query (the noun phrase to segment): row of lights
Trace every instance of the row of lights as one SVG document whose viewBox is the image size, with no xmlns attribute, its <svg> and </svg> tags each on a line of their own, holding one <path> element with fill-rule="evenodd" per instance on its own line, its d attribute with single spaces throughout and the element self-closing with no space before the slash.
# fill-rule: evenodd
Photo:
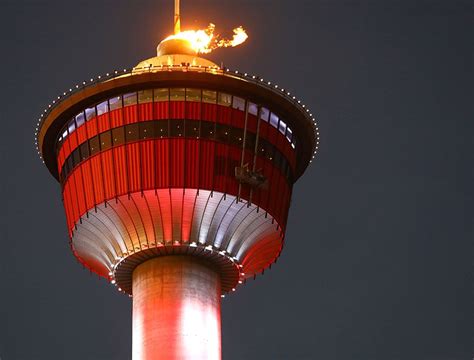
<svg viewBox="0 0 474 360">
<path fill-rule="evenodd" d="M 306 114 L 312 122 L 316 136 L 316 144 L 310 162 L 310 164 L 315 157 L 319 148 L 319 129 L 315 118 L 308 108 L 298 99 L 289 92 L 275 84 L 272 86 L 271 81 L 265 82 L 263 78 L 259 78 L 254 75 L 250 76 L 246 73 L 242 73 L 236 70 L 232 73 L 245 77 L 250 78 L 256 81 L 259 79 L 260 83 L 276 91 L 279 89 L 282 94 L 292 99 L 294 103 L 299 105 L 306 113 Z M 38 133 L 43 119 L 48 112 L 55 106 L 56 102 L 62 98 L 67 96 L 76 91 L 81 87 L 77 83 L 74 88 L 70 88 L 69 91 L 64 92 L 50 103 L 40 116 L 36 125 L 35 132 L 35 146 L 40 159 L 44 162 L 38 143 Z M 112 76 L 113 77 L 123 73 L 115 70 L 113 74 L 107 73 L 105 76 L 106 79 Z M 92 83 L 100 81 L 102 78 L 101 74 L 95 79 L 91 78 L 90 81 Z M 122 72 L 127 74 L 128 70 L 125 67 Z M 86 86 L 87 82 L 83 80 L 82 87 Z M 226 72 L 231 72 L 231 69 L 226 68 Z M 193 67 L 202 68 L 202 66 L 200 65 Z M 151 64 L 147 69 L 151 70 Z M 138 68 L 132 68 L 132 72 Z M 159 67 L 163 69 L 163 64 Z M 189 69 L 188 65 L 185 69 Z"/>
<path fill-rule="evenodd" d="M 211 245 L 205 246 L 199 243 L 192 242 L 187 246 L 195 248 L 199 248 L 211 254 L 216 254 L 223 257 L 233 263 L 239 270 L 239 277 L 237 286 L 243 284 L 245 279 L 245 272 L 243 272 L 243 265 L 239 263 L 238 259 L 236 257 L 232 257 L 226 250 L 219 250 Z M 125 294 L 125 291 L 120 287 L 119 287 L 115 278 L 115 272 L 118 266 L 127 259 L 127 256 L 123 257 L 116 257 L 117 262 L 112 265 L 112 270 L 108 274 L 110 279 L 110 283 L 117 288 L 118 291 Z M 156 247 L 160 247 L 164 246 L 162 243 L 158 243 Z M 230 290 L 234 293 L 236 290 L 236 286 Z M 123 255 L 130 255 L 135 252 L 133 251 Z M 175 244 L 181 246 L 182 244 L 176 241 Z M 222 293 L 221 297 L 223 298 L 226 296 Z M 129 297 L 133 297 L 130 294 Z"/>
</svg>

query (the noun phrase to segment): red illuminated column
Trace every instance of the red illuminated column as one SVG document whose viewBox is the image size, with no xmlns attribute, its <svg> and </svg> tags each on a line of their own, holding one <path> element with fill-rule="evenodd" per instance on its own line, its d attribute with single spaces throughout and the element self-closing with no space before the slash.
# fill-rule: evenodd
<svg viewBox="0 0 474 360">
<path fill-rule="evenodd" d="M 220 309 L 221 291 L 219 274 L 198 259 L 187 256 L 179 256 L 171 255 L 151 259 L 139 265 L 133 272 L 133 360 L 181 359 L 186 360 L 221 360 L 221 324 Z"/>
</svg>

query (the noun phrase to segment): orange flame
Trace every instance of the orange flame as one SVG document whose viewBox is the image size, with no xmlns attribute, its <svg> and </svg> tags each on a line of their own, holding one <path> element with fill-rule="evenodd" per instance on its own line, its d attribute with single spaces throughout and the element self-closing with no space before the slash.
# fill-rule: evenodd
<svg viewBox="0 0 474 360">
<path fill-rule="evenodd" d="M 242 25 L 232 30 L 234 34 L 232 39 L 221 38 L 219 34 L 215 34 L 215 24 L 210 23 L 206 29 L 183 31 L 168 37 L 164 40 L 175 39 L 185 40 L 190 43 L 192 48 L 198 53 L 209 53 L 216 48 L 225 47 L 235 47 L 245 42 L 248 36 Z"/>
</svg>

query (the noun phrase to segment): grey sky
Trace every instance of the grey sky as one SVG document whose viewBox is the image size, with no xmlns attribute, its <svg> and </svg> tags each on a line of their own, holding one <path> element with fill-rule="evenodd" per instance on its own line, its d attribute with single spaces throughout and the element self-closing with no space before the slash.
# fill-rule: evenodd
<svg viewBox="0 0 474 360">
<path fill-rule="evenodd" d="M 319 359 L 324 360 L 470 360 L 474 354 L 473 290 L 473 170 L 473 7 L 471 1 L 281 1 L 182 1 L 182 27 L 204 26 L 212 20 L 222 31 L 243 24 L 251 38 L 239 48 L 216 51 L 208 57 L 231 68 L 260 75 L 298 95 L 318 117 L 322 137 L 319 156 L 295 186 L 283 255 L 271 270 L 223 301 L 223 354 L 225 360 Z M 129 67 L 154 54 L 157 43 L 172 30 L 172 0 L 103 1 L 3 0 L 0 5 L 0 34 L 2 54 L 1 120 L 2 124 L 1 228 L 0 275 L 0 356 L 2 360 L 63 359 L 116 360 L 131 358 L 131 300 L 81 268 L 70 253 L 59 187 L 36 156 L 33 146 L 34 124 L 45 105 L 76 82 L 119 68 Z"/>
</svg>

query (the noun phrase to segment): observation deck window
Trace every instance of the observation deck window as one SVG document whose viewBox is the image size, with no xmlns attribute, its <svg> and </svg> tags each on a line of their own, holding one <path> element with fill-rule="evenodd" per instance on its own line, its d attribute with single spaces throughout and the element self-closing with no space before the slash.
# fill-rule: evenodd
<svg viewBox="0 0 474 360">
<path fill-rule="evenodd" d="M 248 108 L 248 112 L 253 115 L 256 116 L 257 116 L 258 110 L 258 108 L 256 104 L 251 102 L 249 102 Z"/>
<path fill-rule="evenodd" d="M 109 98 L 109 103 L 110 111 L 112 111 L 118 109 L 122 107 L 122 97 L 120 96 L 116 96 L 118 97 L 114 97 L 110 99 Z"/>
<path fill-rule="evenodd" d="M 137 104 L 137 93 L 135 92 L 131 93 L 125 94 L 123 96 L 123 102 L 124 106 L 134 105 Z"/>
<path fill-rule="evenodd" d="M 273 127 L 278 128 L 279 117 L 274 113 L 271 113 L 270 116 L 270 123 Z"/>
<path fill-rule="evenodd" d="M 199 89 L 187 88 L 186 91 L 186 101 L 190 101 L 199 102 L 201 101 L 201 90 Z"/>
<path fill-rule="evenodd" d="M 138 104 L 147 103 L 153 102 L 153 91 L 150 89 L 146 89 L 148 90 L 144 90 L 138 91 Z"/>
<path fill-rule="evenodd" d="M 170 100 L 173 101 L 184 101 L 185 99 L 185 88 L 171 88 L 170 91 Z"/>
<path fill-rule="evenodd" d="M 232 107 L 235 109 L 242 110 L 240 111 L 245 111 L 245 100 L 242 98 L 234 96 L 233 98 Z"/>
<path fill-rule="evenodd" d="M 279 126 L 279 130 L 284 136 L 287 128 L 287 124 L 281 119 L 280 118 Z"/>
<path fill-rule="evenodd" d="M 207 103 L 216 104 L 217 100 L 217 95 L 216 91 L 207 90 L 203 90 L 202 99 L 203 102 Z"/>
<path fill-rule="evenodd" d="M 99 116 L 107 112 L 108 112 L 108 101 L 104 101 L 104 102 L 99 103 L 96 108 L 97 108 L 97 115 Z"/>
<path fill-rule="evenodd" d="M 85 121 L 85 117 L 83 112 L 82 112 L 77 115 L 76 114 L 75 120 L 76 124 L 76 128 L 78 128 L 83 125 Z"/>
<path fill-rule="evenodd" d="M 159 88 L 153 90 L 154 94 L 154 100 L 155 102 L 159 102 L 168 101 L 169 99 L 169 89 L 167 88 Z"/>
<path fill-rule="evenodd" d="M 231 106 L 232 102 L 232 95 L 231 95 L 224 93 L 219 93 L 218 100 L 218 104 L 220 105 L 227 106 Z"/>
<path fill-rule="evenodd" d="M 96 116 L 96 110 L 95 105 L 94 107 L 86 108 L 85 111 L 85 116 L 87 121 L 88 121 L 94 117 Z"/>
<path fill-rule="evenodd" d="M 75 120 L 73 119 L 69 122 L 68 126 L 68 130 L 69 134 L 72 134 L 75 130 Z"/>
<path fill-rule="evenodd" d="M 269 120 L 269 117 L 270 113 L 268 109 L 264 107 L 261 107 L 260 114 L 260 119 L 266 122 L 270 121 Z"/>
</svg>

